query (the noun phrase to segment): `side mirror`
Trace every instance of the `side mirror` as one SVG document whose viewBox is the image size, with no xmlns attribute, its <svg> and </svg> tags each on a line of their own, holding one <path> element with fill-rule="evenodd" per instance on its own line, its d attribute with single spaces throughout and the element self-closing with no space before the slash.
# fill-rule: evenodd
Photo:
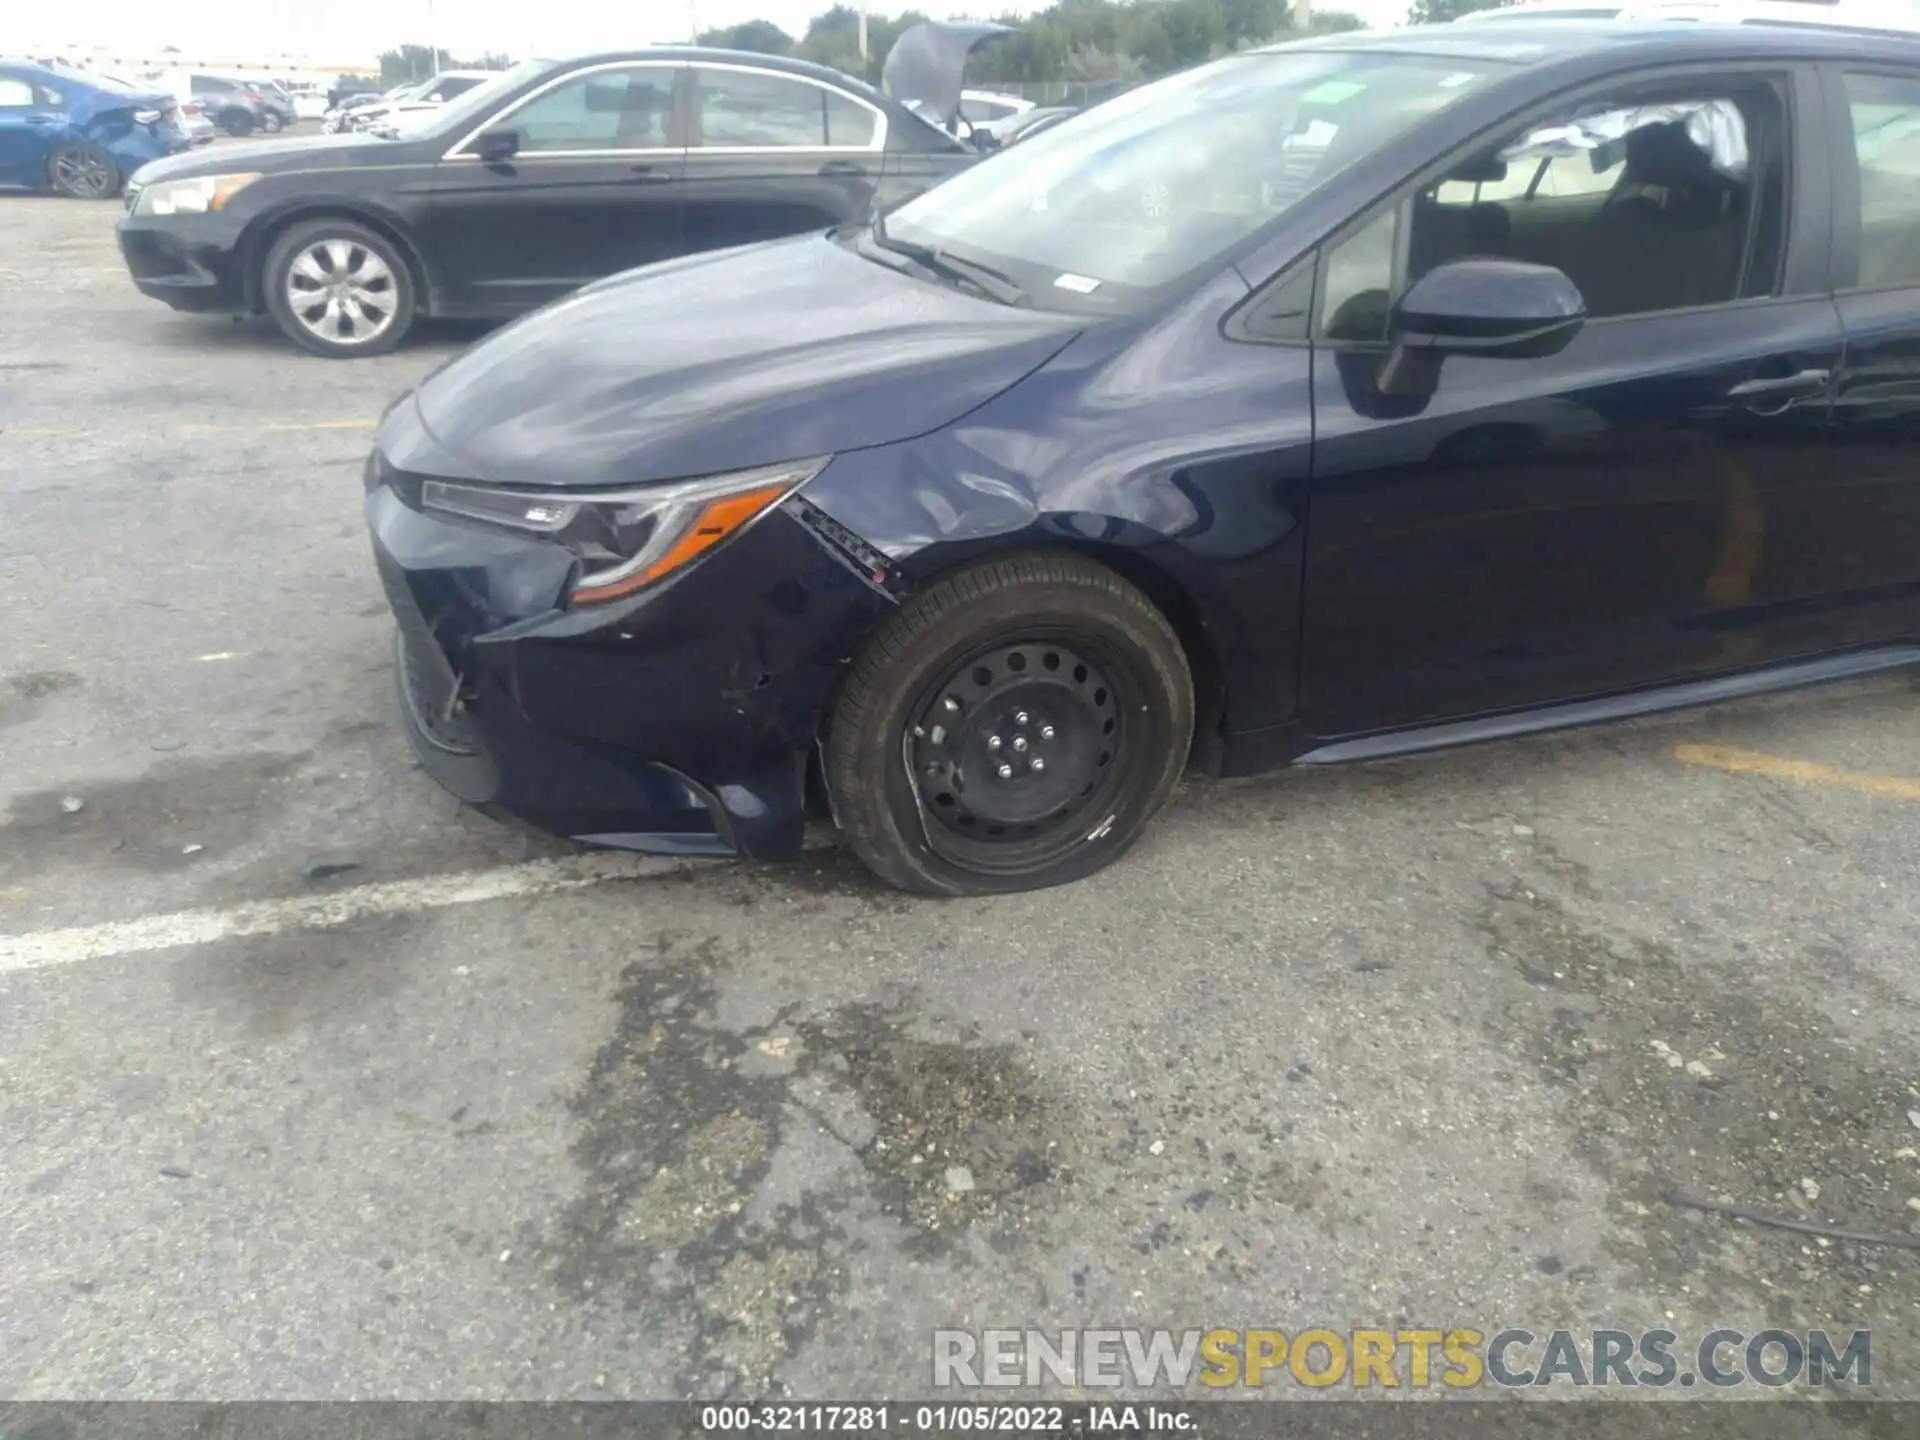
<svg viewBox="0 0 1920 1440">
<path fill-rule="evenodd" d="M 519 151 L 520 137 L 516 130 L 507 129 L 483 132 L 476 141 L 476 153 L 484 163 L 501 163 L 511 159 Z"/>
<path fill-rule="evenodd" d="M 1440 362 L 1448 355 L 1472 355 L 1484 358 L 1537 359 L 1562 351 L 1583 326 L 1587 314 L 1584 299 L 1569 277 L 1555 267 L 1501 259 L 1463 259 L 1436 267 L 1413 284 L 1391 309 L 1387 334 L 1391 348 L 1378 381 L 1382 394 L 1431 394 L 1437 385 Z"/>
</svg>

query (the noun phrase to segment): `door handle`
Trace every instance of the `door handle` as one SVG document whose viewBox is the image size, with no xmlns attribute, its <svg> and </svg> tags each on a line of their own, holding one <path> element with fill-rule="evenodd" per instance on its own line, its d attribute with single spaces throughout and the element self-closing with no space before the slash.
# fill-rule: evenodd
<svg viewBox="0 0 1920 1440">
<path fill-rule="evenodd" d="M 635 164 L 630 171 L 635 184 L 660 184 L 671 183 L 677 178 L 674 171 L 646 164 Z"/>
<path fill-rule="evenodd" d="M 1727 398 L 1738 401 L 1755 399 L 1772 400 L 1787 400 L 1809 396 L 1823 392 L 1830 382 L 1831 372 L 1825 369 L 1807 369 L 1785 377 L 1756 378 L 1736 384 L 1727 391 Z"/>
<path fill-rule="evenodd" d="M 56 115 L 43 113 L 35 113 L 25 116 L 25 123 L 30 126 L 39 127 L 57 126 L 63 123 L 62 117 Z"/>
<path fill-rule="evenodd" d="M 864 177 L 869 173 L 866 166 L 857 162 L 840 160 L 832 160 L 821 164 L 818 173 L 822 176 L 837 176 Z"/>
</svg>

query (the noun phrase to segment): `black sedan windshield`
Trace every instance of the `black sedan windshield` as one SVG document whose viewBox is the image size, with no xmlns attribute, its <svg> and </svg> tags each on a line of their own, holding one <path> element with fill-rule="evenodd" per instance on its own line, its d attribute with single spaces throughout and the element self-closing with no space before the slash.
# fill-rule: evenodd
<svg viewBox="0 0 1920 1440">
<path fill-rule="evenodd" d="M 1154 291 L 1208 266 L 1342 168 L 1471 91 L 1489 73 L 1484 65 L 1447 58 L 1300 48 L 1233 56 L 1138 89 L 1074 117 L 919 196 L 885 217 L 886 233 L 900 241 L 982 261 L 1013 277 L 1040 306 L 1107 312 L 1128 310 Z"/>
</svg>

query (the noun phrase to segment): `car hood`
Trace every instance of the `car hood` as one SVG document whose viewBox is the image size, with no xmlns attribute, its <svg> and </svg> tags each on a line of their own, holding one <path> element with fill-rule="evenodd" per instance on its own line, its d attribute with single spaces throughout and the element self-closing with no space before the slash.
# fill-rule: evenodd
<svg viewBox="0 0 1920 1440">
<path fill-rule="evenodd" d="M 951 124 L 958 115 L 964 80 L 964 67 L 973 49 L 987 39 L 1011 32 L 1008 26 L 987 22 L 923 22 L 902 33 L 891 47 L 884 62 L 881 86 L 883 92 L 905 105 L 921 106 L 942 124 Z"/>
<path fill-rule="evenodd" d="M 940 428 L 999 394 L 1054 356 L 1079 330 L 1072 317 L 1000 305 L 894 271 L 825 236 L 811 236 L 672 261 L 603 280 L 495 333 L 428 378 L 383 424 L 379 442 L 391 463 L 404 470 L 527 485 L 601 488 L 716 473 L 898 442 Z"/>
<path fill-rule="evenodd" d="M 229 144 L 157 160 L 141 168 L 140 180 L 143 185 L 161 181 L 235 172 L 281 173 L 380 162 L 394 157 L 389 142 L 357 134 L 281 138 L 253 143 Z"/>
</svg>

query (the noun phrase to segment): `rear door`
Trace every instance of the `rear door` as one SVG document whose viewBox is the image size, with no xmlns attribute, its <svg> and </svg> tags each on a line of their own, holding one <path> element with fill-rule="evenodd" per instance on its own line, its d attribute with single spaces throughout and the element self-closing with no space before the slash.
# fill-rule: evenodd
<svg viewBox="0 0 1920 1440">
<path fill-rule="evenodd" d="M 1836 492 L 1846 497 L 1821 533 L 1841 557 L 1851 581 L 1856 640 L 1920 640 L 1920 416 L 1920 68 L 1864 67 L 1833 67 L 1827 75 L 1838 150 L 1834 257 L 1836 300 L 1847 335 L 1846 357 L 1839 376 L 1835 413 L 1841 455 L 1833 478 Z"/>
<path fill-rule="evenodd" d="M 1302 712 L 1313 733 L 1335 735 L 1460 719 L 1760 667 L 1828 648 L 1853 616 L 1837 554 L 1809 536 L 1861 518 L 1831 484 L 1830 389 L 1841 355 L 1841 322 L 1825 286 L 1829 165 L 1818 76 L 1810 69 L 1726 67 L 1691 76 L 1627 77 L 1521 118 L 1488 149 L 1453 160 L 1330 246 L 1322 273 L 1315 365 L 1315 456 L 1305 589 Z M 1433 395 L 1383 395 L 1378 385 L 1388 301 L 1426 269 L 1472 254 L 1559 266 L 1584 292 L 1590 319 L 1564 352 L 1541 360 L 1448 357 Z M 1536 183 L 1529 144 L 1553 154 L 1565 127 L 1613 115 L 1626 133 L 1596 150 L 1586 129 L 1560 153 L 1606 185 Z"/>
<path fill-rule="evenodd" d="M 684 66 L 672 61 L 608 63 L 566 73 L 476 125 L 455 144 L 436 170 L 431 222 L 432 242 L 452 313 L 505 314 L 543 303 L 598 277 L 681 253 L 684 150 L 675 131 L 675 88 Z M 480 136 L 511 131 L 520 147 L 508 160 L 481 160 Z"/>
<path fill-rule="evenodd" d="M 863 217 L 871 208 L 881 177 L 888 121 L 881 110 L 858 95 L 810 77 L 736 64 L 696 64 L 690 67 L 691 91 L 685 194 L 685 248 L 689 251 L 716 249 L 827 228 Z"/>
</svg>

